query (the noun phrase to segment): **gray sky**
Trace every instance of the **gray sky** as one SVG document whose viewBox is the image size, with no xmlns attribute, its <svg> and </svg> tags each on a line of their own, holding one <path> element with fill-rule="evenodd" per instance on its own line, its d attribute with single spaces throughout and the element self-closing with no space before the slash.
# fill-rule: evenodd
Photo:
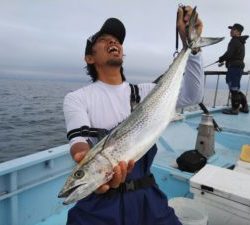
<svg viewBox="0 0 250 225">
<path fill-rule="evenodd" d="M 172 55 L 175 49 L 175 35 L 176 11 L 179 3 L 188 4 L 192 6 L 196 5 L 204 26 L 203 36 L 225 36 L 226 38 L 223 42 L 203 49 L 204 66 L 217 60 L 225 51 L 231 35 L 227 26 L 236 23 L 241 23 L 245 28 L 243 34 L 250 34 L 250 13 L 250 0 L 194 0 L 190 1 L 160 0 L 149 1 L 143 0 L 88 0 L 35 0 L 0 0 L 0 76 L 23 76 L 38 77 L 74 78 L 85 77 L 83 57 L 86 39 L 92 34 L 99 30 L 105 20 L 110 17 L 118 17 L 125 25 L 127 33 L 124 45 L 125 58 L 124 63 L 125 72 L 128 79 L 138 76 L 143 80 L 152 80 L 167 69 L 172 60 Z M 250 70 L 250 38 L 246 45 L 246 69 Z M 217 67 L 211 67 L 208 69 L 217 69 Z"/>
</svg>

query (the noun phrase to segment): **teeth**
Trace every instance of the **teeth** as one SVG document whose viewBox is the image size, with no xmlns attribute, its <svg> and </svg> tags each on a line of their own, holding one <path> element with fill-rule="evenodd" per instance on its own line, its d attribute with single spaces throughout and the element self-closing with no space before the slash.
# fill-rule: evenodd
<svg viewBox="0 0 250 225">
<path fill-rule="evenodd" d="M 108 52 L 110 53 L 116 51 L 118 52 L 118 48 L 116 46 L 112 46 L 108 48 Z"/>
</svg>

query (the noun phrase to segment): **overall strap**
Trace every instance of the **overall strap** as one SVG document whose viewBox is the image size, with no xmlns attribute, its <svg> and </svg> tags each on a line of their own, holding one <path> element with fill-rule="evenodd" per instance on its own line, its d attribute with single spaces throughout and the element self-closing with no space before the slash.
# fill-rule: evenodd
<svg viewBox="0 0 250 225">
<path fill-rule="evenodd" d="M 132 83 L 129 84 L 131 89 L 130 101 L 131 109 L 131 113 L 134 110 L 139 103 L 141 99 L 139 94 L 139 90 L 138 85 L 134 84 L 130 84 Z M 147 153 L 144 157 L 144 170 L 146 170 L 148 163 L 148 155 Z"/>
<path fill-rule="evenodd" d="M 130 84 L 131 92 L 130 98 L 131 112 L 132 112 L 138 104 L 140 102 L 141 98 L 140 98 L 138 85 L 135 85 L 130 83 L 129 86 Z"/>
</svg>

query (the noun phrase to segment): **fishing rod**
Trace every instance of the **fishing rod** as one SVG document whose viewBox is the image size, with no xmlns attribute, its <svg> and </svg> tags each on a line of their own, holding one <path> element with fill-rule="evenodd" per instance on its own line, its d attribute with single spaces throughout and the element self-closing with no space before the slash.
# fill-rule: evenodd
<svg viewBox="0 0 250 225">
<path fill-rule="evenodd" d="M 220 67 L 224 65 L 224 63 L 222 62 L 220 63 L 219 62 L 219 60 L 216 61 L 203 67 L 204 68 L 206 68 L 215 64 L 218 63 L 220 64 L 218 64 L 219 68 Z"/>
</svg>

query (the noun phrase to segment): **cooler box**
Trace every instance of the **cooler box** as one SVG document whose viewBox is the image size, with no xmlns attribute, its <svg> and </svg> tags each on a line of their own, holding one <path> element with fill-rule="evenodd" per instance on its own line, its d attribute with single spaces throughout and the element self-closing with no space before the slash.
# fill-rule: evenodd
<svg viewBox="0 0 250 225">
<path fill-rule="evenodd" d="M 236 163 L 234 170 L 238 172 L 245 173 L 250 175 L 250 164 L 249 162 L 241 161 L 243 160 L 238 160 Z"/>
<path fill-rule="evenodd" d="M 250 174 L 243 173 L 207 164 L 205 167 L 204 167 L 196 174 L 190 179 L 190 190 L 194 195 L 194 199 L 201 201 L 205 205 L 208 215 L 208 225 L 250 225 Z"/>
</svg>

